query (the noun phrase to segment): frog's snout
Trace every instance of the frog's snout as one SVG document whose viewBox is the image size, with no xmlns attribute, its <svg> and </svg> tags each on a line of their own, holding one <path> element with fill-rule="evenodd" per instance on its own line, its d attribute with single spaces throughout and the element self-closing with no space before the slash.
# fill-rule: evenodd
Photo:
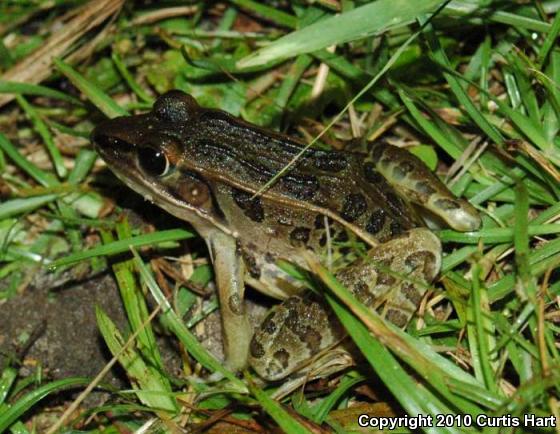
<svg viewBox="0 0 560 434">
<path fill-rule="evenodd" d="M 130 124 L 129 117 L 120 117 L 103 122 L 94 128 L 90 136 L 91 142 L 101 156 L 105 159 L 122 159 L 133 152 L 136 146 L 137 137 L 133 137 L 135 129 Z"/>
<path fill-rule="evenodd" d="M 116 153 L 129 152 L 134 149 L 134 144 L 115 135 L 109 134 L 103 131 L 96 128 L 92 133 L 91 140 L 96 149 L 103 155 L 110 153 Z"/>
</svg>

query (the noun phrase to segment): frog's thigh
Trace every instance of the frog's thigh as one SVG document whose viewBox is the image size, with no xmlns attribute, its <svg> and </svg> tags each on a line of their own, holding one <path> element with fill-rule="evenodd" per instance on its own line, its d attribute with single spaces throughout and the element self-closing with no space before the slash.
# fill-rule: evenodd
<svg viewBox="0 0 560 434">
<path fill-rule="evenodd" d="M 251 331 L 244 307 L 244 267 L 243 262 L 237 252 L 235 239 L 220 232 L 209 236 L 209 242 L 218 289 L 222 322 L 222 331 L 225 357 L 228 368 L 234 371 L 240 370 L 246 366 Z"/>
<path fill-rule="evenodd" d="M 439 271 L 441 264 L 441 246 L 438 238 L 426 228 L 417 228 L 408 231 L 372 250 L 367 258 L 358 262 L 338 273 L 336 277 L 364 303 L 371 306 L 381 305 L 386 318 L 399 326 L 404 326 L 415 312 L 426 290 L 427 284 L 433 280 Z M 299 296 L 293 296 L 272 308 L 261 325 L 255 332 L 250 344 L 249 363 L 261 377 L 272 381 L 281 379 L 308 364 L 313 357 L 337 343 L 345 335 L 342 327 L 330 309 L 309 293 Z M 393 277 L 397 274 L 405 278 Z M 386 271 L 392 269 L 392 274 Z"/>
<path fill-rule="evenodd" d="M 272 381 L 281 379 L 309 363 L 313 357 L 339 341 L 343 335 L 343 331 L 331 310 L 327 307 L 310 292 L 299 295 L 293 296 L 272 308 L 260 326 L 255 332 L 250 344 L 249 363 L 262 378 Z"/>
<path fill-rule="evenodd" d="M 380 309 L 385 317 L 399 327 L 404 327 L 417 309 L 426 291 L 429 284 L 437 275 L 441 266 L 441 245 L 439 239 L 429 230 L 425 228 L 415 228 L 371 250 L 366 258 L 341 271 L 336 277 L 366 305 Z"/>
<path fill-rule="evenodd" d="M 456 198 L 450 190 L 416 157 L 407 151 L 380 141 L 372 146 L 371 156 L 376 168 L 384 177 L 403 197 L 435 214 L 445 221 L 451 227 L 460 231 L 472 231 L 478 229 L 481 224 L 481 220 L 476 210 L 468 201 Z"/>
</svg>

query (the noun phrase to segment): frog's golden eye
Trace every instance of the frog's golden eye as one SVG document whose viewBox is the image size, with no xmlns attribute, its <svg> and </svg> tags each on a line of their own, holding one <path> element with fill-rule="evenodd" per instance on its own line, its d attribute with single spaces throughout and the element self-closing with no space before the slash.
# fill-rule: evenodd
<svg viewBox="0 0 560 434">
<path fill-rule="evenodd" d="M 148 147 L 139 147 L 137 153 L 138 163 L 142 170 L 148 174 L 154 176 L 164 176 L 169 172 L 170 164 L 168 159 L 164 152 Z"/>
</svg>

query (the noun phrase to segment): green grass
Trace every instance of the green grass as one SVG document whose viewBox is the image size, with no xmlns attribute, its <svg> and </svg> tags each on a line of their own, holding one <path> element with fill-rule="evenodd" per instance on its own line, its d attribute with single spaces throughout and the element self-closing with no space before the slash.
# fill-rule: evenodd
<svg viewBox="0 0 560 434">
<path fill-rule="evenodd" d="M 83 2 L 62 0 L 55 2 L 3 2 L 0 7 L 0 193 L 0 240 L 0 299 L 16 298 L 32 272 L 61 273 L 87 262 L 93 272 L 104 270 L 116 276 L 130 327 L 122 331 L 98 308 L 98 326 L 109 351 L 128 375 L 131 387 L 112 391 L 106 404 L 86 410 L 80 405 L 94 387 L 104 387 L 103 376 L 52 381 L 39 375 L 21 379 L 16 369 L 21 360 L 7 359 L 0 376 L 0 432 L 30 433 L 44 409 L 44 398 L 60 395 L 66 388 L 87 387 L 76 400 L 67 402 L 52 430 L 77 429 L 86 432 L 136 430 L 154 416 L 156 430 L 176 432 L 186 425 L 204 427 L 215 418 L 263 431 L 275 425 L 287 432 L 313 432 L 320 424 L 337 432 L 351 432 L 358 427 L 353 405 L 363 405 L 376 417 L 377 403 L 390 403 L 392 415 L 446 414 L 453 415 L 560 415 L 559 297 L 560 293 L 560 73 L 559 1 L 403 0 L 294 2 L 235 0 L 212 6 L 200 1 L 177 16 L 159 13 L 178 4 L 170 1 L 158 2 L 158 9 L 128 2 L 104 37 L 96 40 L 102 26 L 79 37 L 76 54 L 93 48 L 85 58 L 68 53 L 56 59 L 42 59 L 52 72 L 42 82 L 20 82 L 3 76 L 44 43 L 52 32 L 66 31 L 60 17 Z M 445 252 L 441 273 L 419 318 L 401 332 L 361 305 L 321 264 L 311 264 L 323 283 L 326 300 L 341 320 L 364 358 L 357 367 L 276 400 L 277 385 L 262 384 L 251 371 L 236 377 L 198 343 L 183 316 L 200 296 L 189 288 L 204 287 L 213 279 L 206 264 L 196 261 L 190 282 L 180 282 L 169 295 L 148 259 L 163 257 L 182 242 L 192 244 L 191 260 L 207 254 L 190 240 L 198 235 L 181 225 L 146 233 L 127 222 L 120 204 L 106 216 L 106 184 L 119 182 L 100 171 L 86 136 L 101 119 L 147 110 L 158 95 L 176 87 L 190 93 L 204 106 L 220 108 L 259 125 L 290 131 L 313 146 L 339 146 L 356 132 L 362 137 L 386 137 L 405 144 L 439 174 L 455 194 L 469 199 L 483 215 L 483 226 L 478 232 L 462 233 L 444 228 L 437 230 Z M 183 349 L 184 375 L 175 377 L 165 369 L 155 338 L 163 329 Z M 311 97 L 320 64 L 330 68 L 318 98 Z M 430 427 L 425 432 L 464 432 L 464 426 Z M 497 429 L 472 425 L 467 431 L 494 433 Z M 90 247 L 89 234 L 97 234 L 100 244 Z M 156 313 L 149 310 L 146 297 L 156 300 Z M 223 422 L 215 430 L 232 429 Z"/>
</svg>

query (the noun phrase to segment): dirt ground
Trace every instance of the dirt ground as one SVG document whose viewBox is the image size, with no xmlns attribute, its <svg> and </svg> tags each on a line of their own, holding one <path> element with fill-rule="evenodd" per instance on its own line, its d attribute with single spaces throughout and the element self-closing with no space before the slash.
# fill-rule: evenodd
<svg viewBox="0 0 560 434">
<path fill-rule="evenodd" d="M 22 377 L 28 376 L 41 367 L 44 379 L 53 380 L 76 376 L 95 377 L 111 357 L 97 327 L 94 308 L 98 306 L 104 310 L 122 332 L 128 329 L 127 321 L 117 286 L 112 272 L 107 270 L 99 274 L 60 285 L 60 276 L 54 280 L 52 273 L 45 269 L 39 271 L 30 284 L 22 293 L 0 303 L 0 369 L 9 363 L 20 368 L 19 372 Z M 223 358 L 220 316 L 218 309 L 207 317 L 193 330 L 204 346 L 219 359 Z M 175 338 L 157 333 L 158 342 L 166 368 L 174 377 L 183 378 L 181 352 Z M 268 307 L 258 295 L 249 290 L 250 296 L 247 305 L 254 326 L 261 320 Z M 103 381 L 119 387 L 126 387 L 127 379 L 117 364 Z"/>
<path fill-rule="evenodd" d="M 120 330 L 126 330 L 127 322 L 119 293 L 112 275 L 107 272 L 100 275 L 53 290 L 48 287 L 49 276 L 42 272 L 35 283 L 27 288 L 24 293 L 5 301 L 0 307 L 0 365 L 4 365 L 9 359 L 20 362 L 20 375 L 25 376 L 31 375 L 33 371 L 41 367 L 46 378 L 54 380 L 74 376 L 94 377 L 110 359 L 110 355 L 102 339 L 97 327 L 95 315 L 95 306 L 101 307 L 117 325 Z M 177 350 L 171 346 L 165 337 L 161 337 L 160 344 L 168 368 L 176 375 L 180 374 L 180 361 Z M 104 381 L 122 386 L 123 379 L 121 371 L 116 367 Z"/>
</svg>

